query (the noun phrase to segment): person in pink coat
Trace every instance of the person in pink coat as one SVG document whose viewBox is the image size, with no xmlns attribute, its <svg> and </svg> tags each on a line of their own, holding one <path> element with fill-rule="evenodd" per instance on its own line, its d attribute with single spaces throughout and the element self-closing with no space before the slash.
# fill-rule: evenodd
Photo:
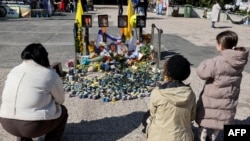
<svg viewBox="0 0 250 141">
<path fill-rule="evenodd" d="M 236 114 L 236 110 L 238 102 L 240 91 L 240 87 L 242 79 L 242 73 L 246 64 L 247 64 L 248 60 L 249 51 L 242 47 L 236 47 L 238 40 L 238 35 L 233 31 L 227 30 L 220 33 L 216 36 L 217 44 L 218 56 L 202 61 L 197 68 L 197 74 L 201 79 L 205 80 L 205 84 L 203 90 L 200 95 L 197 104 L 196 121 L 199 126 L 201 131 L 200 138 L 201 141 L 206 141 L 207 136 L 213 141 L 215 141 L 218 135 L 219 131 L 224 129 L 224 125 L 233 124 L 234 118 Z M 213 134 L 207 134 L 211 132 Z"/>
</svg>

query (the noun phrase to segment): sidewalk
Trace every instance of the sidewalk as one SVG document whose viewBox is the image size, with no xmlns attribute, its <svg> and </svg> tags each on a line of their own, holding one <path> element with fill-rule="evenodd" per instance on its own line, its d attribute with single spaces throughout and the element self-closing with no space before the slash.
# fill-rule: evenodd
<svg viewBox="0 0 250 141">
<path fill-rule="evenodd" d="M 146 135 L 141 132 L 143 128 L 141 121 L 144 114 L 148 109 L 149 98 L 137 99 L 135 100 L 104 103 L 99 100 L 81 99 L 75 97 L 69 98 L 67 93 L 65 104 L 68 109 L 69 117 L 64 136 L 62 141 L 146 141 Z M 185 48 L 186 44 L 183 44 L 182 40 L 187 40 L 191 45 L 201 49 L 204 54 L 208 54 L 203 47 L 208 48 L 215 49 L 215 36 L 220 32 L 224 30 L 233 30 L 239 34 L 239 42 L 238 44 L 249 48 L 250 42 L 250 38 L 248 34 L 250 33 L 250 28 L 243 25 L 233 25 L 228 21 L 224 22 L 220 22 L 216 24 L 219 28 L 214 29 L 210 28 L 210 23 L 209 19 L 189 18 L 165 16 L 161 16 L 148 12 L 147 26 L 143 31 L 147 33 L 151 33 L 151 25 L 154 24 L 163 30 L 164 37 L 162 40 L 164 47 L 168 47 L 173 44 Z M 65 58 L 71 58 L 65 52 L 61 53 L 55 52 L 62 49 L 69 50 L 65 48 L 74 44 L 70 42 L 74 38 L 70 37 L 65 37 L 65 35 L 71 35 L 74 16 L 73 14 L 68 14 L 62 18 L 68 19 L 64 21 L 70 22 L 72 23 L 63 23 L 56 28 L 58 31 L 53 27 L 53 31 L 55 34 L 50 33 L 42 35 L 44 42 L 50 47 L 55 47 L 52 49 L 50 48 L 50 54 L 54 54 L 54 58 L 63 60 L 62 65 Z M 250 117 L 250 99 L 249 95 L 250 87 L 250 75 L 244 71 L 243 76 L 242 85 L 236 117 L 236 122 L 242 124 L 250 124 L 249 115 Z M 101 14 L 108 14 L 112 27 L 113 28 L 117 27 L 117 6 L 106 6 L 96 5 L 95 7 L 98 11 L 91 11 L 88 13 L 94 15 L 94 24 L 98 24 L 96 15 Z M 190 77 L 185 82 L 190 84 L 194 91 L 198 100 L 198 97 L 204 82 L 198 78 L 194 65 Z M 0 68 L 0 91 L 1 93 L 6 77 L 6 75 L 11 68 Z M 16 139 L 3 130 L 0 125 L 0 141 L 12 141 Z M 63 40 L 57 40 L 57 32 L 59 32 Z M 97 30 L 96 25 L 89 31 L 93 33 Z M 166 41 L 171 36 L 171 43 Z M 219 141 L 224 141 L 221 134 Z M 199 52 L 198 54 L 193 55 L 193 58 L 199 56 Z M 67 29 L 61 31 L 60 26 Z M 124 14 L 126 14 L 126 7 L 124 7 Z M 69 46 L 62 46 L 65 42 Z M 56 17 L 51 17 L 51 21 Z M 196 127 L 195 129 L 195 135 L 197 132 Z M 20 32 L 14 31 L 15 34 Z M 7 54 L 11 54 L 8 51 Z M 41 24 L 41 29 L 43 29 Z"/>
</svg>

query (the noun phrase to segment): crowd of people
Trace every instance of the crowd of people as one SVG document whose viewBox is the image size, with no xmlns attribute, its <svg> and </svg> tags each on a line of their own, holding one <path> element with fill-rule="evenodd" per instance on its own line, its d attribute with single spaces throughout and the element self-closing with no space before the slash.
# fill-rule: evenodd
<svg viewBox="0 0 250 141">
<path fill-rule="evenodd" d="M 30 8 L 33 9 L 49 9 L 49 2 L 52 7 L 50 7 L 54 10 L 52 11 L 67 12 L 71 12 L 71 13 L 76 11 L 77 2 L 79 2 L 76 0 L 29 0 L 25 1 L 25 5 L 26 4 L 30 5 Z M 88 1 L 86 0 L 81 0 L 82 6 L 84 11 L 86 12 L 88 11 L 88 7 L 87 5 Z"/>
<path fill-rule="evenodd" d="M 236 112 L 242 78 L 242 73 L 248 61 L 249 52 L 245 47 L 237 46 L 238 40 L 238 36 L 236 32 L 229 30 L 218 33 L 216 38 L 216 48 L 219 55 L 213 58 L 209 58 L 201 62 L 196 69 L 198 75 L 205 83 L 202 91 L 199 96 L 198 101 L 190 85 L 184 83 L 183 81 L 187 79 L 191 73 L 190 62 L 183 55 L 174 55 L 165 61 L 163 68 L 163 82 L 158 84 L 153 90 L 150 97 L 150 105 L 146 119 L 147 123 L 146 128 L 147 141 L 160 141 L 164 140 L 173 141 L 194 141 L 194 135 L 192 130 L 193 122 L 197 123 L 201 132 L 197 135 L 200 141 L 205 141 L 208 137 L 211 141 L 215 141 L 220 131 L 223 131 L 224 125 L 233 124 Z M 0 111 L 0 122 L 2 126 L 6 131 L 15 136 L 21 141 L 29 141 L 33 138 L 44 136 L 45 141 L 53 140 L 54 141 L 59 141 L 63 134 L 67 121 L 68 116 L 67 109 L 63 104 L 65 100 L 65 93 L 63 89 L 62 81 L 56 71 L 51 68 L 48 57 L 48 52 L 42 44 L 38 43 L 31 43 L 23 50 L 21 54 L 22 63 L 12 69 L 7 76 L 2 94 L 2 99 Z"/>
<path fill-rule="evenodd" d="M 158 15 L 165 15 L 166 7 L 167 9 L 168 5 L 169 2 L 165 0 L 133 0 L 134 10 L 135 8 L 135 13 L 140 14 L 144 14 L 147 18 L 147 12 L 149 11 L 154 12 Z"/>
</svg>

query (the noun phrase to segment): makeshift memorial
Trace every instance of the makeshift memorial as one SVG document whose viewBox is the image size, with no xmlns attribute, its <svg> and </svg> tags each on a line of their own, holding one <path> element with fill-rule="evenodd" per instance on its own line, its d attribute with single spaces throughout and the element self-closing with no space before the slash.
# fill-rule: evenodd
<svg viewBox="0 0 250 141">
<path fill-rule="evenodd" d="M 161 72 L 156 69 L 153 56 L 152 58 L 153 47 L 151 44 L 151 34 L 142 35 L 142 40 L 136 41 L 136 37 L 132 34 L 130 39 L 125 39 L 123 31 L 120 37 L 114 37 L 107 32 L 106 26 L 100 26 L 101 28 L 98 32 L 97 39 L 89 41 L 88 49 L 89 51 L 89 55 L 79 56 L 76 62 L 80 62 L 73 68 L 69 68 L 69 71 L 63 79 L 64 87 L 65 91 L 69 93 L 69 97 L 78 97 L 82 99 L 99 99 L 105 102 L 110 102 L 114 103 L 118 100 L 131 100 L 137 98 L 141 98 L 150 95 L 152 88 L 155 87 L 159 80 L 161 80 Z M 136 27 L 136 15 L 132 16 L 129 21 L 134 28 Z M 106 20 L 107 17 L 101 15 L 98 20 L 100 23 Z M 73 66 L 67 63 L 69 67 Z M 97 74 L 94 77 L 93 74 Z"/>
<path fill-rule="evenodd" d="M 88 77 L 81 72 L 86 72 L 86 70 L 69 70 L 68 74 L 63 80 L 64 88 L 66 92 L 69 92 L 69 97 L 78 97 L 82 99 L 88 98 L 91 99 L 100 99 L 104 102 L 114 102 L 118 100 L 130 100 L 145 97 L 150 95 L 152 89 L 161 78 L 161 74 L 160 71 L 154 72 L 153 70 L 153 66 L 146 62 L 138 63 L 138 67 L 136 70 L 129 68 L 124 69 L 121 73 L 103 73 L 100 77 L 100 74 L 96 74 L 96 76 Z"/>
</svg>

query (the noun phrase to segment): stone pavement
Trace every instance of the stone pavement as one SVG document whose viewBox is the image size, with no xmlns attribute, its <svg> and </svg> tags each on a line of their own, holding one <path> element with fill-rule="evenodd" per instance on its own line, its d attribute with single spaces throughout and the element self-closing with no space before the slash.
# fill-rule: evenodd
<svg viewBox="0 0 250 141">
<path fill-rule="evenodd" d="M 143 128 L 141 122 L 143 115 L 148 109 L 149 98 L 140 99 L 128 101 L 118 101 L 114 103 L 104 103 L 98 100 L 71 98 L 66 94 L 66 99 L 65 104 L 68 109 L 69 117 L 64 136 L 62 140 L 67 141 L 146 141 L 146 136 L 141 131 Z M 151 24 L 155 24 L 159 28 L 163 29 L 161 50 L 162 50 L 162 63 L 166 57 L 172 54 L 181 54 L 188 58 L 193 65 L 191 75 L 185 82 L 190 84 L 198 98 L 199 94 L 203 85 L 203 81 L 198 78 L 195 71 L 196 67 L 203 59 L 218 55 L 215 48 L 216 42 L 215 37 L 218 33 L 224 30 L 233 30 L 239 34 L 239 45 L 249 48 L 250 39 L 249 35 L 250 27 L 243 25 L 234 25 L 227 21 L 217 23 L 218 28 L 214 29 L 210 28 L 210 19 L 174 17 L 168 16 L 161 16 L 148 12 L 147 26 L 144 30 L 145 33 L 151 33 Z M 60 61 L 65 69 L 64 63 L 75 55 L 73 50 L 74 46 L 73 37 L 73 32 L 74 14 L 68 13 L 61 16 L 54 16 L 47 19 L 43 18 L 39 19 L 35 18 L 31 19 L 11 19 L 13 20 L 0 19 L 0 92 L 2 92 L 4 81 L 9 70 L 20 62 L 20 52 L 29 42 L 41 42 L 48 49 L 51 62 Z M 236 122 L 240 124 L 250 124 L 250 103 L 250 97 L 248 96 L 249 90 L 250 68 L 248 64 L 243 75 L 240 95 L 238 109 L 236 116 Z M 96 11 L 91 11 L 87 14 L 93 15 L 94 25 L 90 30 L 91 38 L 95 39 L 98 30 L 97 23 L 97 14 L 108 14 L 110 23 L 108 30 L 113 36 L 119 36 L 119 31 L 117 28 L 117 6 L 99 5 L 95 5 Z M 0 141 L 12 141 L 16 139 L 3 130 L 0 125 Z M 223 137 L 221 133 L 219 141 L 223 141 Z M 195 134 L 197 133 L 197 128 L 194 128 Z M 126 7 L 124 7 L 124 15 L 126 12 Z"/>
</svg>

